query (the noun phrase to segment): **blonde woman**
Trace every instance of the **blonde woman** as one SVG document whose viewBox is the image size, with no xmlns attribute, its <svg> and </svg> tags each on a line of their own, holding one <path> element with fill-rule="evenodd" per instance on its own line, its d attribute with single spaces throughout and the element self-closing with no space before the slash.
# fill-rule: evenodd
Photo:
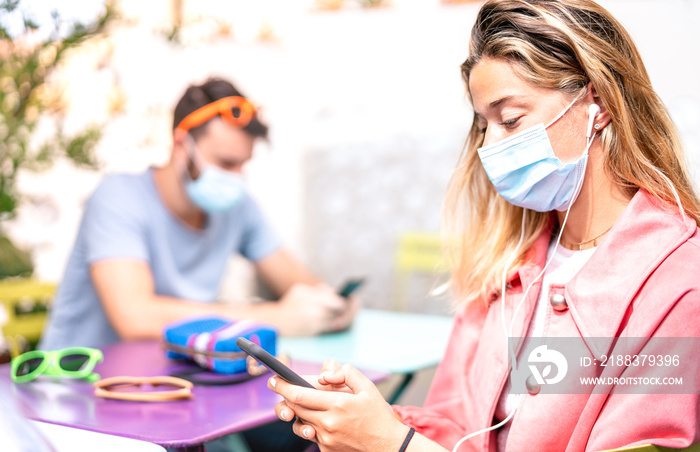
<svg viewBox="0 0 700 452">
<path fill-rule="evenodd" d="M 542 381 L 529 376 L 522 396 L 513 392 L 508 376 L 514 362 L 522 361 L 524 346 L 536 338 L 579 338 L 593 360 L 619 351 L 624 338 L 645 338 L 634 350 L 665 352 L 663 338 L 700 336 L 700 240 L 698 230 L 700 203 L 686 170 L 679 138 L 664 106 L 652 88 L 641 58 L 626 30 L 604 9 L 591 0 L 490 0 L 482 7 L 472 32 L 469 56 L 461 68 L 474 110 L 474 119 L 466 149 L 449 188 L 447 202 L 448 236 L 462 239 L 454 251 L 453 283 L 460 302 L 448 349 L 437 371 L 424 407 L 388 407 L 375 387 L 353 367 L 327 363 L 314 390 L 293 386 L 278 378 L 270 379 L 270 387 L 286 399 L 277 406 L 277 417 L 290 422 L 296 415 L 295 432 L 318 443 L 321 450 L 381 451 L 501 450 L 594 451 L 648 443 L 679 448 L 700 442 L 698 430 L 699 404 L 697 383 L 683 394 L 641 390 L 632 394 L 619 384 L 598 385 L 586 393 L 541 393 Z M 624 375 L 635 368 L 623 366 L 577 370 L 592 375 Z M 699 367 L 697 359 L 687 354 L 679 358 L 693 376 Z M 506 336 L 524 339 L 506 347 Z"/>
</svg>

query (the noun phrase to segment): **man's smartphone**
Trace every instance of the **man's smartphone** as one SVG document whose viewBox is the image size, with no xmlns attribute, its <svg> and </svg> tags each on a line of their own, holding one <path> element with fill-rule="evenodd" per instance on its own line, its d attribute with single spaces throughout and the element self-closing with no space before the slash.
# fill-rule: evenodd
<svg viewBox="0 0 700 452">
<path fill-rule="evenodd" d="M 364 278 L 359 278 L 357 279 L 351 279 L 346 282 L 340 289 L 338 293 L 341 297 L 346 298 L 348 297 L 364 283 Z"/>
<path fill-rule="evenodd" d="M 262 364 L 274 373 L 288 382 L 300 386 L 315 389 L 311 384 L 296 373 L 258 345 L 240 336 L 236 341 L 236 345 L 242 350 Z"/>
</svg>

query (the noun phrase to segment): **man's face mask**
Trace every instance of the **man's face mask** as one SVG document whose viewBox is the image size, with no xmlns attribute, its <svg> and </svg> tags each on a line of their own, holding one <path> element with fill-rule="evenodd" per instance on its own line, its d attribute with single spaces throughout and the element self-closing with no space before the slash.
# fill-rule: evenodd
<svg viewBox="0 0 700 452">
<path fill-rule="evenodd" d="M 190 139 L 191 146 L 189 154 L 192 162 L 198 167 L 200 174 L 196 180 L 192 180 L 188 172 L 186 171 L 185 189 L 192 202 L 207 213 L 218 213 L 228 211 L 236 207 L 244 199 L 246 191 L 245 182 L 242 176 L 222 169 L 214 165 L 203 162 L 203 158 L 196 159 L 198 152 L 194 139 Z"/>
<path fill-rule="evenodd" d="M 577 198 L 584 178 L 588 156 L 588 150 L 593 141 L 593 136 L 589 141 L 583 154 L 578 160 L 565 164 L 555 155 L 546 130 L 564 115 L 578 99 L 576 99 L 546 126 L 541 123 L 500 141 L 478 149 L 478 153 L 486 173 L 499 194 L 511 204 L 539 212 L 546 212 L 554 210 L 565 211 Z"/>
</svg>

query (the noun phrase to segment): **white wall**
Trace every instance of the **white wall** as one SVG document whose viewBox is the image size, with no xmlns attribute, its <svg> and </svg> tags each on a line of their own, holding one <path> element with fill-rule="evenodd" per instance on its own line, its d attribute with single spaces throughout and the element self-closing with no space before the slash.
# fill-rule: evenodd
<svg viewBox="0 0 700 452">
<path fill-rule="evenodd" d="M 139 171 L 168 159 L 170 111 L 188 83 L 201 81 L 209 75 L 229 77 L 262 108 L 271 126 L 271 144 L 261 146 L 248 169 L 251 189 L 286 242 L 304 259 L 318 259 L 307 236 L 309 183 L 306 179 L 315 154 L 334 152 L 363 161 L 373 179 L 358 179 L 357 184 L 379 187 L 391 168 L 376 166 L 398 150 L 408 148 L 417 156 L 436 151 L 437 170 L 429 173 L 440 180 L 423 202 L 431 218 L 439 211 L 440 193 L 460 149 L 470 116 L 458 68 L 466 57 L 469 32 L 479 4 L 444 5 L 436 0 L 396 0 L 386 7 L 363 9 L 349 4 L 340 11 L 315 11 L 308 3 L 273 0 L 258 2 L 187 1 L 186 16 L 195 23 L 184 31 L 185 46 L 174 45 L 153 30 L 166 25 L 170 2 L 123 0 L 122 9 L 129 20 L 115 29 L 110 39 L 76 57 L 62 78 L 70 99 L 70 126 L 78 128 L 94 120 L 108 124 L 98 151 L 104 168 L 98 173 L 79 172 L 61 163 L 49 172 L 21 175 L 21 189 L 34 197 L 23 204 L 19 217 L 8 228 L 17 242 L 34 249 L 37 276 L 44 280 L 59 281 L 77 228 L 84 201 L 105 171 Z M 601 0 L 635 37 L 656 89 L 671 108 L 698 165 L 700 161 L 700 62 L 697 51 L 700 41 L 700 2 L 689 0 Z M 123 113 L 110 115 L 105 99 L 117 85 L 128 98 Z M 385 298 L 391 271 L 384 263 L 373 297 Z M 393 206 L 381 220 L 392 234 L 402 227 L 391 222 L 401 216 Z M 414 210 L 403 226 L 437 228 L 437 219 L 418 221 Z M 425 160 L 407 155 L 402 167 L 425 165 Z M 231 36 L 216 36 L 211 32 L 222 24 L 230 25 Z M 257 38 L 261 28 L 272 28 L 274 40 L 262 41 Z M 341 278 L 337 269 L 328 278 Z"/>
</svg>

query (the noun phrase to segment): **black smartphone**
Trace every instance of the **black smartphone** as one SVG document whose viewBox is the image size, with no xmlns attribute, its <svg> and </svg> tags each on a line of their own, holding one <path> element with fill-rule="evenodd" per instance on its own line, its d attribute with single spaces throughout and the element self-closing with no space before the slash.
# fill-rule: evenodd
<svg viewBox="0 0 700 452">
<path fill-rule="evenodd" d="M 345 284 L 339 289 L 338 293 L 341 297 L 346 298 L 348 297 L 364 283 L 364 278 L 358 278 L 356 279 L 351 279 L 345 282 Z"/>
<path fill-rule="evenodd" d="M 240 336 L 236 341 L 236 345 L 247 354 L 251 356 L 274 373 L 288 382 L 300 386 L 315 389 L 311 384 L 258 345 Z"/>
</svg>

